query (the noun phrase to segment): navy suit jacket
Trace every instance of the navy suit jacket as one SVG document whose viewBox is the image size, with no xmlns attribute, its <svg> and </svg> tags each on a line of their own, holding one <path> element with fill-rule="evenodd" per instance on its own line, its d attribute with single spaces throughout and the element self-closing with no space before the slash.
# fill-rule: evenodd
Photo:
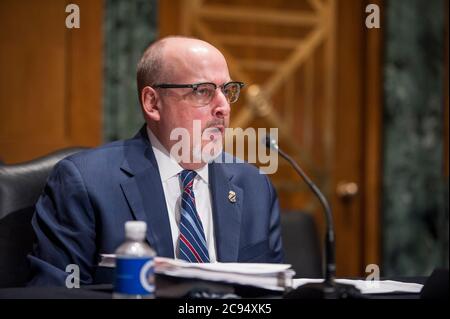
<svg viewBox="0 0 450 319">
<path fill-rule="evenodd" d="M 148 224 L 147 241 L 156 251 L 158 256 L 174 257 L 173 245 L 167 209 L 158 167 L 144 126 L 134 138 L 109 144 L 70 156 L 56 165 L 48 180 L 43 193 L 37 203 L 32 223 L 37 239 L 33 252 L 28 256 L 32 267 L 32 278 L 29 285 L 64 285 L 67 276 L 66 267 L 70 264 L 79 265 L 81 284 L 96 283 L 96 267 L 101 253 L 113 253 L 124 240 L 124 223 L 129 220 L 142 220 Z M 266 175 L 260 174 L 258 168 L 246 163 L 220 163 L 214 162 L 209 164 L 209 176 L 217 256 L 219 262 L 260 262 L 277 263 L 283 261 L 278 200 L 275 190 Z M 230 189 L 236 193 L 236 203 L 229 202 L 228 196 Z"/>
</svg>

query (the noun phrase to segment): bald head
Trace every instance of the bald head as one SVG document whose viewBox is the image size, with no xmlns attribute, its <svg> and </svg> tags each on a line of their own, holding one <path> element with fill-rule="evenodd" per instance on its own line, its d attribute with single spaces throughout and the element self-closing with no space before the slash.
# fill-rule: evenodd
<svg viewBox="0 0 450 319">
<path fill-rule="evenodd" d="M 209 61 L 206 57 L 212 55 L 216 55 L 220 63 L 226 64 L 225 59 L 220 51 L 209 43 L 199 39 L 179 36 L 171 36 L 156 41 L 147 48 L 138 64 L 137 71 L 137 83 L 139 98 L 142 90 L 146 86 L 151 86 L 160 83 L 164 83 L 171 82 L 175 75 L 179 73 L 192 71 L 193 74 L 200 64 L 205 64 Z M 213 65 L 208 65 L 208 67 L 216 67 Z"/>
<path fill-rule="evenodd" d="M 202 40 L 183 37 L 168 37 L 153 43 L 145 52 L 138 65 L 137 79 L 141 106 L 147 126 L 165 149 L 170 151 L 176 148 L 177 140 L 172 137 L 180 128 L 189 135 L 188 156 L 197 158 L 198 152 L 206 147 L 210 141 L 220 146 L 218 142 L 223 136 L 225 128 L 229 126 L 230 110 L 230 103 L 223 88 L 225 84 L 231 81 L 227 64 L 224 57 L 217 48 Z M 184 158 L 181 165 L 186 169 L 196 169 L 205 165 L 205 161 L 193 162 Z M 200 132 L 213 129 L 214 133 L 205 138 L 194 138 Z M 197 91 L 197 87 L 191 84 L 210 83 L 215 84 L 215 91 L 211 92 L 211 85 L 203 86 Z M 208 102 L 204 102 L 207 97 L 211 97 Z M 221 90 L 217 90 L 220 86 Z"/>
</svg>

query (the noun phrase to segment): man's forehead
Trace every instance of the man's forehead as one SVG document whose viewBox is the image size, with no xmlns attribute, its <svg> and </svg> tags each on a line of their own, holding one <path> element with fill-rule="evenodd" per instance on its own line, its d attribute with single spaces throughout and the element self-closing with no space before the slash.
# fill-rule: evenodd
<svg viewBox="0 0 450 319">
<path fill-rule="evenodd" d="M 223 56 L 218 49 L 206 42 L 200 40 L 192 39 L 171 39 L 165 44 L 164 48 L 168 57 L 179 58 L 189 58 L 194 59 L 198 57 L 213 56 Z"/>
<path fill-rule="evenodd" d="M 172 46 L 177 47 L 182 47 L 187 48 L 192 46 L 193 47 L 201 47 L 199 46 L 208 47 L 213 47 L 211 44 L 205 41 L 198 39 L 190 38 L 176 37 L 172 37 L 174 38 L 169 38 L 162 40 L 164 41 L 164 45 L 170 47 Z"/>
<path fill-rule="evenodd" d="M 167 71 L 171 70 L 171 77 L 175 80 L 187 80 L 192 77 L 198 80 L 202 79 L 205 81 L 214 81 L 216 76 L 222 81 L 226 81 L 229 77 L 227 64 L 224 57 L 216 48 L 204 41 L 192 39 L 178 39 L 180 43 L 174 43 L 176 39 L 171 39 L 172 45 L 165 46 L 166 51 L 165 54 L 166 62 L 170 62 L 166 65 Z M 210 77 L 214 75 L 214 79 Z M 202 73 L 207 72 L 207 74 Z"/>
<path fill-rule="evenodd" d="M 193 45 L 188 48 L 188 52 L 189 51 L 195 54 L 205 54 L 209 51 L 207 47 L 199 45 L 195 46 Z"/>
</svg>

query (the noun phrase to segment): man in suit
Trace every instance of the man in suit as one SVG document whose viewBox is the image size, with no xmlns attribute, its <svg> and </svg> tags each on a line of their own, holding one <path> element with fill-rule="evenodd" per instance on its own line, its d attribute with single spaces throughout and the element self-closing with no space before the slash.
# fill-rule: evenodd
<svg viewBox="0 0 450 319">
<path fill-rule="evenodd" d="M 225 57 L 214 47 L 208 43 L 197 39 L 181 37 L 168 37 L 153 43 L 144 53 L 138 65 L 137 80 L 140 100 L 146 124 L 134 138 L 109 144 L 68 157 L 57 164 L 49 178 L 43 194 L 37 204 L 32 223 L 37 239 L 37 245 L 29 257 L 33 271 L 32 285 L 64 285 L 67 276 L 66 267 L 70 264 L 79 265 L 81 284 L 97 283 L 97 266 L 100 253 L 112 253 L 124 240 L 124 223 L 129 220 L 142 220 L 148 224 L 146 239 L 159 256 L 184 259 L 193 262 L 262 262 L 277 263 L 283 260 L 278 199 L 270 180 L 255 167 L 246 163 L 229 163 L 230 155 L 216 151 L 215 160 L 195 160 L 207 144 L 221 140 L 230 118 L 230 104 L 237 100 L 242 83 L 231 81 Z M 178 128 L 185 130 L 192 137 L 195 133 L 192 124 L 196 120 L 202 133 L 208 132 L 207 137 L 199 143 L 189 139 L 188 156 L 177 160 L 173 150 L 177 142 L 171 139 L 171 133 Z M 195 229 L 205 246 L 196 248 L 203 253 L 197 253 L 189 243 L 197 240 L 188 238 L 184 230 L 187 221 L 193 222 Z M 184 215 L 189 208 L 194 217 Z M 190 178 L 188 187 L 184 184 Z M 188 196 L 188 203 L 183 196 Z"/>
</svg>

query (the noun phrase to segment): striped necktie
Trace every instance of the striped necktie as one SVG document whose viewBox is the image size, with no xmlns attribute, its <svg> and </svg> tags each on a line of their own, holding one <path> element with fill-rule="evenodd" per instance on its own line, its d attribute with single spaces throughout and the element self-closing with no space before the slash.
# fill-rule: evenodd
<svg viewBox="0 0 450 319">
<path fill-rule="evenodd" d="M 206 242 L 205 233 L 195 205 L 195 198 L 193 190 L 193 183 L 197 172 L 190 170 L 183 170 L 180 174 L 180 178 L 183 188 L 181 204 L 179 246 L 179 251 L 178 258 L 195 263 L 204 263 L 210 261 Z"/>
</svg>

